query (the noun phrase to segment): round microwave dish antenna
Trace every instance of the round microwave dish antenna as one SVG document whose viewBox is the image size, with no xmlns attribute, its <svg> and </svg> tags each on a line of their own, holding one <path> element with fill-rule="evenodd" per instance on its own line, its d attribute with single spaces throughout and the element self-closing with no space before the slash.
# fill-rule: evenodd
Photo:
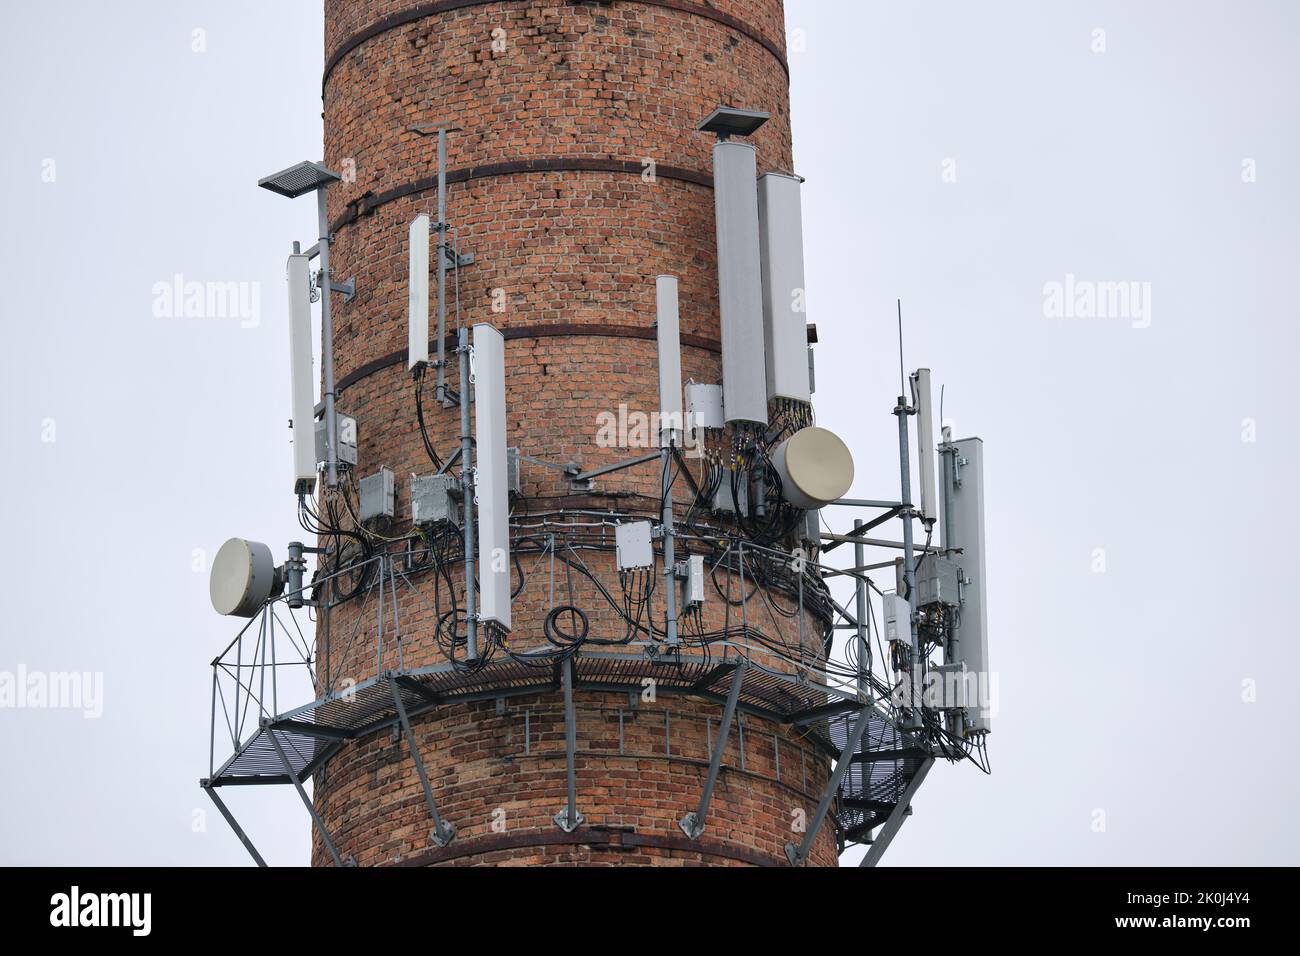
<svg viewBox="0 0 1300 956">
<path fill-rule="evenodd" d="M 851 487 L 854 476 L 854 465 L 851 453 L 843 441 L 831 431 L 815 426 L 801 430 L 778 446 L 772 456 L 772 461 L 781 480 L 783 497 L 796 507 L 806 510 L 814 510 L 825 506 L 843 497 Z"/>
<path fill-rule="evenodd" d="M 270 548 L 265 544 L 232 537 L 222 545 L 213 562 L 210 574 L 210 597 L 215 610 L 224 616 L 253 617 L 276 591 L 277 575 Z"/>
</svg>

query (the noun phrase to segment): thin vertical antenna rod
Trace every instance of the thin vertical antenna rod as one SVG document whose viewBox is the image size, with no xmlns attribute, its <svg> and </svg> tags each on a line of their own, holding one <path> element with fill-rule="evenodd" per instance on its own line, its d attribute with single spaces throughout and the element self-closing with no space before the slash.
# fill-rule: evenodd
<svg viewBox="0 0 1300 956">
<path fill-rule="evenodd" d="M 906 394 L 905 381 L 904 349 L 903 340 L 903 325 L 901 305 L 901 298 L 897 300 L 898 318 L 899 365 L 900 377 L 900 394 Z"/>
</svg>

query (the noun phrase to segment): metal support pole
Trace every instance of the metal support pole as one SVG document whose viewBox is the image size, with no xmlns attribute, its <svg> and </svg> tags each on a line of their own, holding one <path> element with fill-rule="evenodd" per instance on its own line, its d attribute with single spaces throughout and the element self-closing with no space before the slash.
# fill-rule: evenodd
<svg viewBox="0 0 1300 956">
<path fill-rule="evenodd" d="M 679 822 L 679 826 L 691 840 L 698 839 L 705 829 L 705 820 L 720 770 L 745 673 L 746 663 L 742 660 L 737 664 L 723 714 L 718 737 L 713 747 L 707 779 L 697 810 L 686 814 Z"/>
<path fill-rule="evenodd" d="M 214 803 L 219 811 L 240 841 L 248 851 L 258 866 L 266 868 L 267 864 L 223 802 L 217 795 L 215 790 L 206 779 L 199 784 Z"/>
<path fill-rule="evenodd" d="M 424 794 L 429 813 L 434 825 L 429 838 L 440 848 L 448 845 L 455 838 L 456 828 L 442 817 L 438 811 L 424 765 L 418 749 L 416 738 L 410 725 L 407 713 L 397 681 L 390 672 L 388 677 L 397 715 L 402 727 Z"/>
<path fill-rule="evenodd" d="M 870 685 L 869 652 L 869 635 L 867 630 L 868 608 L 868 597 L 866 584 L 861 577 L 855 577 L 855 605 L 858 663 L 857 683 L 859 695 L 869 695 Z M 860 568 L 865 565 L 865 546 L 859 543 L 854 545 L 854 566 Z M 861 528 L 863 523 L 860 519 L 855 519 L 854 524 L 855 533 Z"/>
<path fill-rule="evenodd" d="M 861 862 L 859 867 L 875 867 L 910 812 L 910 803 L 924 780 L 934 762 L 934 758 L 930 757 L 923 761 L 884 825 Z"/>
<path fill-rule="evenodd" d="M 871 708 L 869 704 L 861 710 L 825 788 L 821 799 L 798 847 L 791 843 L 787 843 L 784 848 L 786 856 L 792 866 L 799 866 L 806 862 L 814 840 L 825 818 L 856 752 L 862 737 L 869 723 Z"/>
<path fill-rule="evenodd" d="M 304 546 L 302 542 L 294 541 L 289 543 L 287 551 L 288 557 L 285 566 L 287 579 L 285 584 L 286 602 L 290 609 L 300 608 L 304 605 L 303 584 L 306 565 L 304 558 Z"/>
<path fill-rule="evenodd" d="M 284 770 L 297 791 L 336 866 L 341 867 L 345 865 L 336 848 L 326 827 L 316 811 L 311 799 L 307 794 L 299 777 L 295 774 L 275 733 L 271 728 L 268 720 L 264 720 L 261 726 L 269 738 L 280 760 Z"/>
<path fill-rule="evenodd" d="M 576 776 L 575 767 L 576 745 L 576 720 L 573 697 L 573 664 L 571 656 L 562 663 L 562 680 L 565 715 L 565 735 L 567 786 L 567 805 L 558 812 L 553 819 L 559 828 L 568 834 L 573 832 L 586 820 L 576 807 Z"/>
<path fill-rule="evenodd" d="M 327 483 L 330 488 L 337 487 L 338 481 L 337 443 L 338 439 L 337 418 L 335 406 L 336 396 L 333 353 L 333 332 L 331 306 L 330 240 L 327 205 L 328 187 L 322 186 L 316 190 L 318 214 L 319 250 L 321 278 L 320 289 L 322 308 L 322 368 L 327 438 Z"/>
<path fill-rule="evenodd" d="M 464 550 L 467 658 L 471 661 L 478 659 L 475 578 L 475 553 L 474 476 L 472 450 L 472 435 L 470 419 L 470 337 L 468 328 L 460 328 L 458 342 L 460 380 L 459 385 L 461 459 L 463 515 L 463 536 Z"/>
<path fill-rule="evenodd" d="M 919 706 L 916 668 L 920 662 L 915 608 L 911 606 L 914 601 L 914 572 L 913 513 L 910 484 L 910 458 L 908 416 L 913 412 L 907 405 L 905 396 L 899 396 L 895 412 L 898 419 L 902 509 L 899 514 L 903 522 L 903 577 L 909 608 L 909 661 L 908 678 L 910 682 L 908 699 L 911 704 L 909 726 L 915 729 L 920 728 L 922 724 Z"/>
<path fill-rule="evenodd" d="M 670 443 L 662 451 L 662 492 L 663 510 L 662 515 L 665 592 L 665 644 L 673 649 L 679 645 L 676 599 L 676 579 L 673 504 L 671 470 L 672 458 L 672 447 Z"/>
<path fill-rule="evenodd" d="M 435 398 L 445 407 L 450 407 L 447 391 L 445 372 L 446 366 L 446 274 L 447 258 L 446 254 L 447 220 L 446 182 L 447 153 L 446 148 L 447 130 L 443 127 L 437 131 L 437 179 L 438 207 L 436 229 L 438 233 L 436 246 L 437 264 L 437 357 Z"/>
</svg>

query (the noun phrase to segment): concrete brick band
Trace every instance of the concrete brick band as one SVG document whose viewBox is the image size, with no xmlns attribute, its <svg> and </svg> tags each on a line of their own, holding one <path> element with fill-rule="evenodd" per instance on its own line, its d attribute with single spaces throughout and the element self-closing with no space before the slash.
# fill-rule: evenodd
<svg viewBox="0 0 1300 956">
<path fill-rule="evenodd" d="M 607 172 L 641 176 L 646 169 L 641 163 L 593 157 L 589 158 L 548 158 L 509 162 L 448 170 L 446 178 L 448 186 L 486 179 L 532 173 Z M 438 179 L 436 174 L 385 191 L 377 195 L 367 193 L 349 202 L 345 213 L 331 223 L 331 233 L 336 232 L 393 201 L 431 191 L 436 194 Z M 673 166 L 655 165 L 655 178 L 713 188 L 712 174 Z"/>
<path fill-rule="evenodd" d="M 576 338 L 587 337 L 616 338 L 656 341 L 656 331 L 652 328 L 611 325 L 581 325 L 559 324 L 547 326 L 506 327 L 500 330 L 507 341 L 556 337 Z M 377 373 L 391 367 L 407 364 L 410 350 L 400 350 L 367 363 L 343 376 L 337 383 L 339 393 Z M 721 354 L 720 342 L 696 336 L 682 336 L 682 347 L 699 349 L 716 354 Z M 456 335 L 447 335 L 446 348 L 453 351 L 456 344 Z M 436 352 L 436 342 L 430 342 L 430 353 Z"/>
<path fill-rule="evenodd" d="M 348 54 L 366 42 L 389 31 L 425 18 L 477 6 L 511 2 L 511 0 L 440 0 L 387 16 L 347 38 L 327 60 L 322 81 L 322 92 L 328 84 L 335 66 Z M 576 5 L 610 5 L 616 2 L 633 2 L 648 6 L 657 6 L 712 20 L 736 30 L 767 49 L 777 60 L 785 73 L 789 74 L 788 62 L 780 46 L 731 15 L 689 0 L 570 0 Z"/>
<path fill-rule="evenodd" d="M 765 867 L 787 866 L 785 858 L 771 856 L 707 840 L 691 841 L 683 837 L 652 836 L 619 829 L 592 827 L 570 834 L 558 833 L 551 834 L 533 833 L 465 841 L 443 849 L 426 852 L 403 860 L 397 865 L 417 867 L 476 858 L 482 863 L 491 864 L 494 853 L 509 858 L 521 851 L 539 851 L 546 855 L 560 849 L 584 848 L 594 855 L 603 855 L 628 857 L 639 850 L 661 850 L 724 861 L 730 864 Z"/>
</svg>

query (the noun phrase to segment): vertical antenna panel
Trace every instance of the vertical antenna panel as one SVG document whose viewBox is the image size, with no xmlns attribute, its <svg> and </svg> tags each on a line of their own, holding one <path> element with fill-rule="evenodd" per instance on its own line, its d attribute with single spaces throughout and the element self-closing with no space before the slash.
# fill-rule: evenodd
<svg viewBox="0 0 1300 956">
<path fill-rule="evenodd" d="M 508 487 L 508 461 L 506 427 L 504 336 L 490 325 L 478 324 L 473 327 L 476 461 L 476 496 L 478 516 L 478 546 L 480 593 L 480 621 L 494 624 L 507 633 L 511 627 L 511 601 Z"/>
<path fill-rule="evenodd" d="M 661 446 L 681 442 L 683 424 L 679 302 L 677 277 L 660 275 L 656 281 L 658 363 L 660 403 L 660 430 Z"/>
<path fill-rule="evenodd" d="M 291 414 L 295 493 L 311 494 L 314 489 L 317 465 L 314 431 L 314 395 L 312 327 L 311 318 L 309 257 L 305 255 L 290 255 L 287 264 L 291 375 Z"/>
<path fill-rule="evenodd" d="M 409 239 L 408 316 L 408 370 L 428 362 L 429 322 L 430 218 L 423 214 L 416 218 L 410 226 Z"/>
<path fill-rule="evenodd" d="M 923 520 L 931 522 L 937 519 L 936 500 L 935 471 L 931 379 L 930 369 L 922 368 L 913 373 L 911 378 L 917 425 L 920 480 L 920 509 Z"/>
<path fill-rule="evenodd" d="M 808 403 L 811 397 L 807 351 L 808 342 L 807 322 L 803 304 L 805 283 L 801 203 L 801 177 L 768 172 L 758 180 L 764 328 L 768 398 L 783 398 Z"/>
<path fill-rule="evenodd" d="M 950 500 L 944 531 L 944 549 L 961 549 L 961 553 L 952 556 L 961 569 L 963 581 L 960 623 L 957 631 L 960 658 L 969 674 L 977 675 L 979 699 L 966 710 L 970 731 L 988 732 L 991 709 L 987 695 L 991 692 L 988 664 L 986 593 L 985 586 L 985 541 L 983 443 L 978 437 L 955 442 L 955 463 L 949 455 L 945 459 L 956 467 L 945 467 L 945 481 L 948 485 Z"/>
<path fill-rule="evenodd" d="M 714 146 L 714 182 L 723 368 L 724 407 L 727 423 L 748 422 L 767 425 L 767 397 L 756 171 L 756 154 L 753 146 L 724 140 Z"/>
</svg>

